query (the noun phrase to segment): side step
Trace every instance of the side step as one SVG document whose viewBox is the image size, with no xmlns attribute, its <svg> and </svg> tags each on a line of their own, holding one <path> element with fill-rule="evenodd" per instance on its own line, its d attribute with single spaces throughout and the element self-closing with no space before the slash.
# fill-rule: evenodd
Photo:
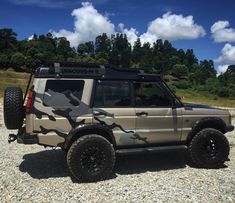
<svg viewBox="0 0 235 203">
<path fill-rule="evenodd" d="M 161 151 L 166 151 L 187 149 L 187 146 L 183 145 L 173 145 L 171 146 L 160 146 L 152 147 L 136 148 L 124 149 L 120 149 L 116 150 L 116 153 L 121 154 L 127 154 L 140 153 L 144 153 L 148 152 L 146 153 Z"/>
</svg>

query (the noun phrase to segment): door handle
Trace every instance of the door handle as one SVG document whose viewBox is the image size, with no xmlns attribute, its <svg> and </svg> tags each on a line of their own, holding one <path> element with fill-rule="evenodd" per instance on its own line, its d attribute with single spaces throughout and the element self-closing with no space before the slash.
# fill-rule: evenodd
<svg viewBox="0 0 235 203">
<path fill-rule="evenodd" d="M 137 112 L 136 115 L 139 116 L 148 116 L 148 113 L 146 112 Z"/>
<path fill-rule="evenodd" d="M 96 116 L 101 116 L 114 117 L 114 114 L 113 113 L 103 112 L 93 112 L 93 115 Z"/>
</svg>

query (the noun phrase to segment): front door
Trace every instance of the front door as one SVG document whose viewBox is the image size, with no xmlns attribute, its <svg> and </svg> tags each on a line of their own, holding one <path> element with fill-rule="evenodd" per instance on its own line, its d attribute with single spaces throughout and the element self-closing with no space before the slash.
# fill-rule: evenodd
<svg viewBox="0 0 235 203">
<path fill-rule="evenodd" d="M 93 111 L 93 122 L 98 123 L 105 125 L 112 130 L 115 138 L 116 143 L 118 146 L 131 145 L 135 144 L 136 140 L 134 139 L 135 123 L 135 111 L 133 105 L 132 99 L 131 98 L 131 94 L 130 83 L 126 81 L 104 80 L 105 81 L 99 80 L 96 83 L 96 89 L 94 98 Z"/>
<path fill-rule="evenodd" d="M 136 123 L 136 129 L 135 134 L 136 138 L 140 144 L 154 144 L 180 141 L 182 124 L 182 118 L 181 109 L 172 108 L 172 100 L 160 83 L 156 82 L 135 82 L 134 85 L 135 99 Z"/>
</svg>

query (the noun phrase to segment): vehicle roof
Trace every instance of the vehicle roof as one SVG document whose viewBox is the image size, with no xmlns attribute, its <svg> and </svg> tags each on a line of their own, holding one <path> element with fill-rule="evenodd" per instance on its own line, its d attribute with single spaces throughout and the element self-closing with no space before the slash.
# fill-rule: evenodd
<svg viewBox="0 0 235 203">
<path fill-rule="evenodd" d="M 115 66 L 107 64 L 103 65 L 96 64 L 90 63 L 65 62 L 60 62 L 50 61 L 49 62 L 45 62 L 39 66 L 36 70 L 34 74 L 35 78 L 82 78 L 86 79 L 90 78 L 99 79 L 106 79 L 129 80 L 161 80 L 162 78 L 160 75 L 154 74 L 147 71 L 143 69 L 125 68 L 119 68 Z"/>
</svg>

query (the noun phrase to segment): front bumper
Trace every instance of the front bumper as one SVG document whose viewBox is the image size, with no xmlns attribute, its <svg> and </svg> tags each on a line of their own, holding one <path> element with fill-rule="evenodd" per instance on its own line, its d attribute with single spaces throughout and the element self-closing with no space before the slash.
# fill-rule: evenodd
<svg viewBox="0 0 235 203">
<path fill-rule="evenodd" d="M 228 125 L 226 128 L 226 132 L 230 132 L 234 130 L 234 126 L 232 125 Z"/>
</svg>

